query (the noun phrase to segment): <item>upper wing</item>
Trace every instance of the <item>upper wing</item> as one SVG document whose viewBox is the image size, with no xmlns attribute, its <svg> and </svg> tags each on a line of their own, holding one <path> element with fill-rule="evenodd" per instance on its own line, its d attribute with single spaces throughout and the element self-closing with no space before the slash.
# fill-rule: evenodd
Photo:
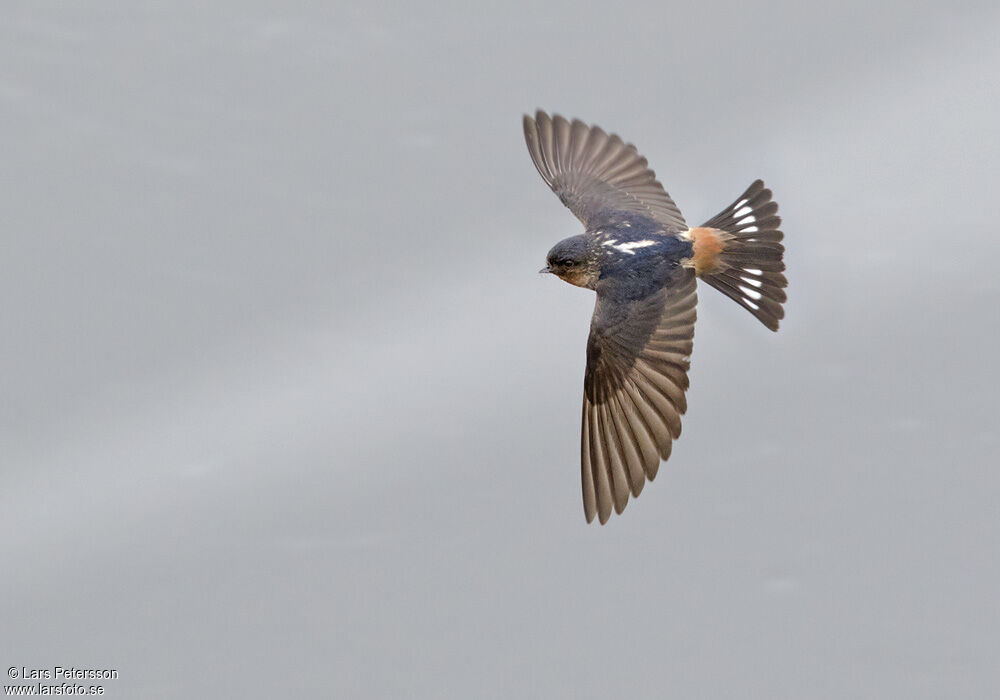
<svg viewBox="0 0 1000 700">
<path fill-rule="evenodd" d="M 645 158 L 639 155 L 634 145 L 625 143 L 616 135 L 609 136 L 598 126 L 589 127 L 577 119 L 571 123 L 559 115 L 551 117 L 539 110 L 534 118 L 524 115 L 524 131 L 529 153 L 541 176 L 569 209 L 590 229 L 612 222 L 615 214 L 635 213 L 660 222 L 669 231 L 683 231 L 688 228 L 677 206 L 656 179 Z"/>
<path fill-rule="evenodd" d="M 667 285 L 641 298 L 629 299 L 620 288 L 597 286 L 598 295 L 588 343 L 582 423 L 582 474 L 585 515 L 589 523 L 597 513 L 602 524 L 609 519 L 612 507 L 621 514 L 631 494 L 638 497 L 646 480 L 655 478 L 660 461 L 669 458 L 672 441 L 681 434 L 680 416 L 686 411 L 687 376 L 696 316 L 696 283 L 693 269 L 677 267 Z"/>
</svg>

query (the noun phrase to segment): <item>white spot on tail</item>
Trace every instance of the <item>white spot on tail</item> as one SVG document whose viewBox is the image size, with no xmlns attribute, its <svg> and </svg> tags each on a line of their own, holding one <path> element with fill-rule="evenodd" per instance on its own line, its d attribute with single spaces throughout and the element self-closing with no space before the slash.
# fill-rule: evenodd
<svg viewBox="0 0 1000 700">
<path fill-rule="evenodd" d="M 746 286 L 740 285 L 739 288 L 746 296 L 754 300 L 759 300 L 762 298 L 762 294 L 759 292 Z"/>
<path fill-rule="evenodd" d="M 737 210 L 733 213 L 734 218 L 738 219 L 748 214 L 752 214 L 752 209 L 748 206 L 743 206 Z"/>
</svg>

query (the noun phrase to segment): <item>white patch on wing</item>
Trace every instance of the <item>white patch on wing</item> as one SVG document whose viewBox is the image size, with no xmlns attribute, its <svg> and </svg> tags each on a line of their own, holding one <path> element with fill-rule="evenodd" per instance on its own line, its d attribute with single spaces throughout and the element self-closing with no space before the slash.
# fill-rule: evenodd
<svg viewBox="0 0 1000 700">
<path fill-rule="evenodd" d="M 634 250 L 640 248 L 656 245 L 658 241 L 646 239 L 648 240 L 635 241 L 612 246 L 618 251 L 632 255 L 635 255 Z"/>
<path fill-rule="evenodd" d="M 734 218 L 738 219 L 748 214 L 751 214 L 753 210 L 748 206 L 743 206 L 734 212 Z"/>
<path fill-rule="evenodd" d="M 617 239 L 610 239 L 602 242 L 603 247 L 604 246 L 614 247 L 617 243 Z"/>
</svg>

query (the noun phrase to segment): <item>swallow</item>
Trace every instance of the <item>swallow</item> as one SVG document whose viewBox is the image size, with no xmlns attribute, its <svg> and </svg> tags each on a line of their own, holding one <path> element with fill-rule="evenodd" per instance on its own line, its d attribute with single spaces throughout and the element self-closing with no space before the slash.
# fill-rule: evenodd
<svg viewBox="0 0 1000 700">
<path fill-rule="evenodd" d="M 539 111 L 533 117 L 524 115 L 523 126 L 529 154 L 541 177 L 584 226 L 584 233 L 561 240 L 548 253 L 542 273 L 550 273 L 569 283 L 597 292 L 587 346 L 582 419 L 581 460 L 583 503 L 586 521 L 606 524 L 613 510 L 620 515 L 632 497 L 638 497 L 647 479 L 652 482 L 681 432 L 681 417 L 685 412 L 697 301 L 696 278 L 728 296 L 775 332 L 784 314 L 786 279 L 778 206 L 761 179 L 754 182 L 735 201 L 701 226 L 691 228 L 635 146 L 598 127 Z"/>
</svg>

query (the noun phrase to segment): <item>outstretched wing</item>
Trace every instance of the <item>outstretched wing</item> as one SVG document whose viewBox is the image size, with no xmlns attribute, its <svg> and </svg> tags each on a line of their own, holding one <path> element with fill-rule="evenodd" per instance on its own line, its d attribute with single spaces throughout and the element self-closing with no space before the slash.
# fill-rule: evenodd
<svg viewBox="0 0 1000 700">
<path fill-rule="evenodd" d="M 524 115 L 524 131 L 529 153 L 541 176 L 567 207 L 590 229 L 612 223 L 624 213 L 634 213 L 661 223 L 669 233 L 688 229 L 677 206 L 666 192 L 634 145 L 625 143 L 616 135 L 607 135 L 600 127 L 587 125 L 577 119 L 569 122 L 558 114 L 551 118 L 544 112 L 538 111 L 534 118 Z"/>
<path fill-rule="evenodd" d="M 603 288 L 600 284 L 588 343 L 582 426 L 582 473 L 584 510 L 588 523 L 597 515 L 603 525 L 608 520 L 613 507 L 620 515 L 631 495 L 638 498 L 646 479 L 654 479 L 661 461 L 669 458 L 672 443 L 681 433 L 681 416 L 686 410 L 687 376 L 696 316 L 696 283 L 693 269 L 676 267 L 667 285 L 641 298 L 629 298 L 626 290 L 611 281 Z"/>
</svg>

